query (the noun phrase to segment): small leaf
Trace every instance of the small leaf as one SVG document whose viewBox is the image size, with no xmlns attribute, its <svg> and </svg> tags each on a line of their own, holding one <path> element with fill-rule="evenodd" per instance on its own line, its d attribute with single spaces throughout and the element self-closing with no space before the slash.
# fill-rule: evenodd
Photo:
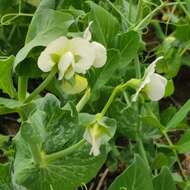
<svg viewBox="0 0 190 190">
<path fill-rule="evenodd" d="M 189 112 L 190 110 L 190 98 L 180 109 L 172 118 L 168 123 L 166 127 L 167 130 L 174 128 L 176 128 L 185 118 Z"/>
<path fill-rule="evenodd" d="M 93 40 L 97 41 L 108 47 L 113 41 L 115 37 L 119 30 L 119 28 L 120 26 L 118 21 L 115 17 L 102 7 L 98 6 L 98 5 L 91 1 L 88 1 L 89 7 L 90 5 L 91 10 L 89 14 L 89 19 L 93 21 L 92 28 Z"/>
<path fill-rule="evenodd" d="M 124 190 L 125 188 L 128 190 L 154 190 L 152 182 L 152 180 L 149 169 L 141 157 L 137 155 L 133 164 L 130 165 L 121 175 L 117 177 L 111 185 L 108 190 L 119 190 L 123 188 Z"/>
<path fill-rule="evenodd" d="M 176 148 L 178 152 L 183 154 L 184 153 L 188 153 L 190 150 L 190 130 L 187 130 L 182 136 L 175 146 L 175 148 Z"/>
<path fill-rule="evenodd" d="M 15 90 L 13 85 L 12 76 L 12 71 L 14 59 L 14 56 L 10 56 L 10 57 L 6 59 L 0 60 L 0 89 L 2 89 L 4 93 L 10 94 L 9 95 L 10 97 L 14 97 L 15 95 Z"/>
<path fill-rule="evenodd" d="M 168 168 L 164 167 L 161 171 L 159 175 L 153 179 L 154 189 L 155 190 L 176 190 L 176 187 L 174 182 L 172 178 L 172 176 Z"/>
</svg>

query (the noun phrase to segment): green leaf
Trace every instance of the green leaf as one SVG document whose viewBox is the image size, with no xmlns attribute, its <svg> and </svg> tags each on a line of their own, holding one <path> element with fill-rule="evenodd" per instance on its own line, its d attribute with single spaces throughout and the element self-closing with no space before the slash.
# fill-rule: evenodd
<svg viewBox="0 0 190 190">
<path fill-rule="evenodd" d="M 2 12 L 9 8 L 13 3 L 13 0 L 8 0 L 10 1 L 4 0 L 0 0 L 0 12 Z"/>
<path fill-rule="evenodd" d="M 131 31 L 124 33 L 120 35 L 119 34 L 118 41 L 118 49 L 120 50 L 122 59 L 121 60 L 122 63 L 125 67 L 137 54 L 137 52 L 140 46 L 140 38 L 139 34 L 135 31 Z"/>
<path fill-rule="evenodd" d="M 133 190 L 143 190 L 141 189 L 148 190 L 154 190 L 152 182 L 152 180 L 149 169 L 146 164 L 141 157 L 137 155 L 133 164 L 130 165 L 121 175 L 117 177 L 111 185 L 108 190 L 118 190 L 122 189 Z"/>
<path fill-rule="evenodd" d="M 17 72 L 21 69 L 22 69 L 22 64 L 18 64 L 20 63 L 26 58 L 29 53 L 34 47 L 41 46 L 47 46 L 50 42 L 63 35 L 66 35 L 68 29 L 74 21 L 72 16 L 70 14 L 59 11 L 57 11 L 53 10 L 53 9 L 55 5 L 54 1 L 49 0 L 45 1 L 46 0 L 42 1 L 39 7 L 34 15 L 30 25 L 29 28 L 26 39 L 26 43 L 24 47 L 20 50 L 16 56 L 14 68 L 15 68 Z M 26 62 L 24 66 L 26 73 L 28 69 Z"/>
<path fill-rule="evenodd" d="M 167 130 L 174 128 L 176 128 L 185 118 L 189 112 L 190 110 L 190 100 L 188 100 L 180 109 L 172 118 L 168 123 L 166 127 Z"/>
<path fill-rule="evenodd" d="M 167 156 L 168 155 L 166 155 L 163 153 L 159 152 L 155 157 L 152 163 L 152 164 L 151 168 L 154 169 L 160 169 L 160 168 L 169 164 L 169 160 Z"/>
<path fill-rule="evenodd" d="M 12 99 L 4 98 L 0 97 L 0 115 L 3 114 L 11 112 L 17 112 L 20 107 L 24 106 L 22 103 L 16 100 Z"/>
<path fill-rule="evenodd" d="M 11 176 L 9 166 L 9 164 L 0 164 L 0 189 L 3 190 L 13 190 L 11 182 Z"/>
<path fill-rule="evenodd" d="M 15 90 L 13 85 L 12 76 L 12 71 L 14 59 L 14 56 L 10 56 L 10 57 L 6 59 L 0 60 L 0 89 L 2 89 L 4 93 L 10 94 L 9 95 L 10 97 L 14 97 L 15 95 Z"/>
<path fill-rule="evenodd" d="M 60 103 L 55 96 L 49 94 L 43 98 L 39 99 L 35 102 L 37 106 L 36 109 L 23 124 L 20 132 L 15 139 L 16 147 L 16 154 L 14 164 L 14 171 L 13 178 L 16 183 L 25 187 L 31 190 L 50 190 L 54 189 L 59 190 L 73 190 L 82 184 L 86 183 L 94 177 L 104 162 L 106 155 L 106 151 L 98 157 L 90 156 L 89 154 L 90 148 L 89 144 L 85 144 L 74 152 L 52 161 L 47 161 L 45 156 L 57 152 L 67 148 L 81 140 L 83 135 L 84 129 L 80 128 L 77 113 L 74 106 L 71 103 L 61 109 Z M 40 161 L 37 165 L 36 160 L 37 158 Z"/>
<path fill-rule="evenodd" d="M 93 40 L 97 41 L 108 47 L 112 44 L 115 37 L 119 30 L 120 26 L 118 20 L 111 14 L 103 8 L 99 6 L 93 2 L 92 1 L 88 1 L 89 7 L 90 5 L 91 10 L 89 14 L 89 20 L 91 20 L 93 21 L 92 28 Z"/>
<path fill-rule="evenodd" d="M 168 168 L 164 167 L 161 171 L 159 175 L 153 179 L 154 189 L 155 190 L 176 190 L 176 187 L 174 182 L 172 178 L 172 176 Z"/>
<path fill-rule="evenodd" d="M 190 140 L 189 142 L 190 136 L 190 130 L 189 130 L 185 131 L 185 132 L 175 146 L 175 148 L 176 148 L 178 152 L 183 154 L 184 153 L 188 153 L 190 150 Z"/>
</svg>

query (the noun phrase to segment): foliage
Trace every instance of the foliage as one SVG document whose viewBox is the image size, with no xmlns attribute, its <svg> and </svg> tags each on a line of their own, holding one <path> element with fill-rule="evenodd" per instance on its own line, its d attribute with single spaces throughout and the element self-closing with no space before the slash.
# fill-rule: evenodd
<svg viewBox="0 0 190 190">
<path fill-rule="evenodd" d="M 15 135 L 0 133 L 0 190 L 72 190 L 90 187 L 99 190 L 142 190 L 189 190 L 190 186 L 189 168 L 190 134 L 188 116 L 190 109 L 190 102 L 188 98 L 179 103 L 175 101 L 175 96 L 179 91 L 175 81 L 183 69 L 189 70 L 190 24 L 190 0 L 183 1 L 107 0 L 10 0 L 0 0 L 0 115 L 2 120 L 7 117 L 16 117 L 12 125 L 19 125 L 18 131 Z M 2 126 L 7 125 L 1 121 Z M 186 89 L 182 93 L 186 94 Z"/>
</svg>

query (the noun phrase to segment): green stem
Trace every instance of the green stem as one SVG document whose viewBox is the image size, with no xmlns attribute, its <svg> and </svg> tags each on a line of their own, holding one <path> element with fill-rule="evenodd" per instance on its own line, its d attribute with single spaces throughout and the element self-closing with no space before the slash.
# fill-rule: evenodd
<svg viewBox="0 0 190 190">
<path fill-rule="evenodd" d="M 46 88 L 46 87 L 51 81 L 54 77 L 57 72 L 57 68 L 55 66 L 49 74 L 47 78 L 29 95 L 31 96 L 28 96 L 24 102 L 24 103 L 28 103 L 29 102 L 34 98 L 42 91 Z"/>
<path fill-rule="evenodd" d="M 63 157 L 68 155 L 74 152 L 80 148 L 80 147 L 84 145 L 86 141 L 84 140 L 86 139 L 82 139 L 82 140 L 75 144 L 69 147 L 68 148 L 55 153 L 50 154 L 45 156 L 45 160 L 48 162 L 54 161 L 58 159 L 63 158 Z"/>
<path fill-rule="evenodd" d="M 39 146 L 36 144 L 29 144 L 32 155 L 33 158 L 35 163 L 39 165 L 40 165 L 42 159 L 41 158 L 41 154 Z"/>
<path fill-rule="evenodd" d="M 161 127 L 158 127 L 158 128 L 167 141 L 169 146 L 167 147 L 168 146 L 164 146 L 164 148 L 168 148 L 173 151 L 174 155 L 175 155 L 178 166 L 184 179 L 187 181 L 187 178 L 184 171 L 182 166 L 180 162 L 180 160 L 178 156 L 176 149 L 175 151 L 175 146 L 170 139 L 166 131 L 165 132 L 165 128 Z M 151 116 L 156 118 L 157 120 L 157 118 L 148 105 L 145 104 L 145 106 L 147 110 Z"/>
<path fill-rule="evenodd" d="M 76 106 L 77 111 L 80 112 L 86 104 L 88 101 L 90 97 L 90 88 L 88 88 L 85 93 L 80 100 Z"/>
<path fill-rule="evenodd" d="M 24 76 L 20 76 L 18 79 L 18 97 L 19 101 L 23 102 L 25 100 L 27 92 L 28 78 Z"/>
<path fill-rule="evenodd" d="M 151 23 L 155 29 L 156 34 L 158 38 L 162 41 L 165 39 L 165 34 L 163 32 L 159 22 L 151 22 Z"/>
<path fill-rule="evenodd" d="M 176 149 L 175 151 L 175 146 L 170 139 L 167 133 L 168 132 L 162 131 L 162 133 L 170 146 L 176 158 L 176 160 L 182 175 L 185 181 L 187 181 L 188 180 L 182 166 L 179 158 Z"/>
<path fill-rule="evenodd" d="M 138 134 L 136 136 L 136 140 L 140 155 L 141 155 L 145 162 L 148 167 L 151 167 L 149 165 L 149 161 L 148 161 L 145 149 L 142 141 Z"/>
<path fill-rule="evenodd" d="M 116 86 L 113 91 L 106 104 L 102 110 L 101 113 L 102 116 L 104 116 L 107 111 L 112 103 L 114 99 L 119 92 L 123 90 L 123 85 L 121 84 L 117 86 Z"/>
<path fill-rule="evenodd" d="M 143 12 L 143 0 L 139 0 L 138 2 L 137 11 L 136 23 L 139 23 L 140 20 L 142 20 Z"/>
<path fill-rule="evenodd" d="M 136 76 L 138 79 L 141 78 L 141 68 L 138 56 L 136 56 L 135 60 L 135 64 Z"/>
<path fill-rule="evenodd" d="M 189 22 L 190 20 L 190 15 L 189 11 L 188 11 L 180 0 L 178 0 L 176 1 L 180 4 L 179 5 L 184 12 L 188 18 Z"/>
<path fill-rule="evenodd" d="M 174 2 L 170 2 L 172 3 L 163 3 L 156 8 L 144 18 L 140 21 L 142 22 L 140 22 L 133 28 L 132 29 L 136 31 L 138 31 L 142 26 L 146 24 L 147 21 L 155 15 L 155 13 L 161 9 L 166 6 L 170 6 L 180 4 L 184 5 L 183 4 L 185 3 Z"/>
</svg>

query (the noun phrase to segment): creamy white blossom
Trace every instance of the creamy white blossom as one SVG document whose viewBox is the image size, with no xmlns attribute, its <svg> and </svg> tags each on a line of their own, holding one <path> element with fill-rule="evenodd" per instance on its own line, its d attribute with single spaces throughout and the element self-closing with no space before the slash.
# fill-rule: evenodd
<svg viewBox="0 0 190 190">
<path fill-rule="evenodd" d="M 91 38 L 91 36 L 90 27 L 92 23 L 91 21 L 89 25 L 87 28 L 84 33 L 83 38 L 78 37 L 70 39 L 64 36 L 60 37 L 49 44 L 41 54 L 38 59 L 38 67 L 44 72 L 49 72 L 56 64 L 58 68 L 59 77 L 57 78 L 60 80 L 64 79 L 69 80 L 73 77 L 75 73 L 81 74 L 85 74 L 92 66 L 97 67 L 101 67 L 106 63 L 107 57 L 107 52 L 105 47 L 101 44 L 97 42 L 90 42 Z"/>
<path fill-rule="evenodd" d="M 90 155 L 98 156 L 100 153 L 100 149 L 101 145 L 108 143 L 109 140 L 114 136 L 116 129 L 116 124 L 113 120 L 106 117 L 104 117 L 102 118 L 97 120 L 88 126 L 87 127 L 83 136 L 83 137 L 91 146 Z"/>
<path fill-rule="evenodd" d="M 157 101 L 164 97 L 166 85 L 167 85 L 167 79 L 164 77 L 156 73 L 155 74 L 155 69 L 157 61 L 158 61 L 164 57 L 158 57 L 154 62 L 149 65 L 145 71 L 145 73 L 135 94 L 132 99 L 132 101 L 136 101 L 139 94 L 142 91 L 147 95 L 149 99 L 153 101 Z"/>
</svg>

